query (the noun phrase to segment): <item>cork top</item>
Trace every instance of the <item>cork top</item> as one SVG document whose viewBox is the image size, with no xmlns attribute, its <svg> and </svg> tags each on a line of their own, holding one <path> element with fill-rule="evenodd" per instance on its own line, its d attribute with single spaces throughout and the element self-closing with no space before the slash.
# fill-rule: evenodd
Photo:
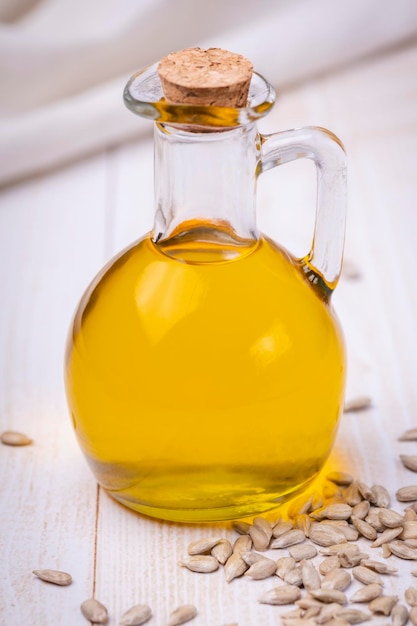
<svg viewBox="0 0 417 626">
<path fill-rule="evenodd" d="M 161 60 L 158 66 L 158 72 L 166 100 L 173 104 L 188 104 L 204 106 L 235 107 L 242 107 L 246 106 L 253 68 L 253 64 L 241 55 L 218 48 L 201 49 L 197 48 L 188 48 L 168 55 Z"/>
</svg>

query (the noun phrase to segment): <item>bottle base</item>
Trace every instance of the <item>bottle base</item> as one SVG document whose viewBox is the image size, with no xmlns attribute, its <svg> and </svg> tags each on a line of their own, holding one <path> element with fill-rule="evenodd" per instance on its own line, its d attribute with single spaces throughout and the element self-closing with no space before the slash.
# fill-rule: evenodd
<svg viewBox="0 0 417 626">
<path fill-rule="evenodd" d="M 306 489 L 317 476 L 313 476 L 312 478 L 297 486 L 283 494 L 271 498 L 265 499 L 265 494 L 257 499 L 250 498 L 250 502 L 239 503 L 223 506 L 208 508 L 164 508 L 147 504 L 130 498 L 123 495 L 123 494 L 106 490 L 109 495 L 115 500 L 121 504 L 141 514 L 154 518 L 167 521 L 186 523 L 197 523 L 227 521 L 264 514 L 278 508 L 285 503 Z"/>
</svg>

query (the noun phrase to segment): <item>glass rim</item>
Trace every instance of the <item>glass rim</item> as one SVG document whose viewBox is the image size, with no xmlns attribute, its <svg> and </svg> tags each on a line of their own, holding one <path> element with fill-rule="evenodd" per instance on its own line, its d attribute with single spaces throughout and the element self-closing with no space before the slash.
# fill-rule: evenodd
<svg viewBox="0 0 417 626">
<path fill-rule="evenodd" d="M 271 84 L 259 73 L 253 72 L 248 95 L 248 103 L 246 107 L 223 107 L 207 105 L 175 104 L 169 103 L 165 100 L 163 90 L 157 70 L 158 62 L 148 67 L 142 69 L 132 75 L 125 87 L 123 94 L 124 103 L 129 110 L 138 115 L 155 122 L 166 123 L 218 127 L 230 127 L 247 125 L 265 116 L 271 109 L 275 102 L 275 91 Z"/>
</svg>

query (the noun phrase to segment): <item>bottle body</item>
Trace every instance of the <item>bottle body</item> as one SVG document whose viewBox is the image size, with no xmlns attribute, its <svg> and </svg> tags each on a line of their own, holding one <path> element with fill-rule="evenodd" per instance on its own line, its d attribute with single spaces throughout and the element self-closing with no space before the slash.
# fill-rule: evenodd
<svg viewBox="0 0 417 626">
<path fill-rule="evenodd" d="M 184 240 L 178 252 L 168 243 L 159 247 L 148 235 L 125 251 L 100 274 L 86 292 L 77 311 L 67 345 L 66 370 L 67 395 L 77 438 L 99 483 L 118 501 L 144 514 L 177 521 L 206 521 L 236 518 L 270 510 L 314 479 L 330 452 L 342 408 L 344 385 L 344 349 L 340 330 L 329 306 L 304 276 L 300 264 L 264 236 L 242 249 Z"/>
</svg>

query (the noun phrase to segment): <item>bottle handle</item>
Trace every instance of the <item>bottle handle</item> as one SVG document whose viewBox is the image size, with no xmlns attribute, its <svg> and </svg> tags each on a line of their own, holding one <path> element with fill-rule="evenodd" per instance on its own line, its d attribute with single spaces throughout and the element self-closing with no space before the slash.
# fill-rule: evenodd
<svg viewBox="0 0 417 626">
<path fill-rule="evenodd" d="M 343 256 L 346 204 L 346 154 L 342 143 L 331 131 L 317 127 L 305 127 L 298 129 L 280 132 L 268 135 L 261 135 L 261 153 L 259 173 L 299 158 L 310 158 L 315 162 L 317 174 L 317 202 L 314 235 L 311 250 L 300 262 L 307 277 L 314 285 L 329 296 L 336 286 L 340 276 Z"/>
</svg>

